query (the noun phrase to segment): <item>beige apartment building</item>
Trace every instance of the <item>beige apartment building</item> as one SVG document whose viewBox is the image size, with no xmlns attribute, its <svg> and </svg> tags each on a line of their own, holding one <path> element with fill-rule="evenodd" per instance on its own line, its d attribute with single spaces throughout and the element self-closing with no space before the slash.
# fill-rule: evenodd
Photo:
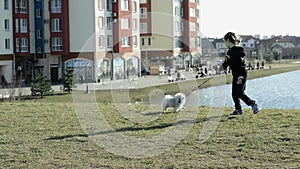
<svg viewBox="0 0 300 169">
<path fill-rule="evenodd" d="M 200 64 L 201 47 L 200 26 L 200 5 L 199 0 L 166 0 L 162 1 L 158 0 L 140 0 L 140 18 L 141 44 L 142 66 L 144 69 L 153 66 L 163 66 L 167 69 L 187 69 Z"/>
</svg>

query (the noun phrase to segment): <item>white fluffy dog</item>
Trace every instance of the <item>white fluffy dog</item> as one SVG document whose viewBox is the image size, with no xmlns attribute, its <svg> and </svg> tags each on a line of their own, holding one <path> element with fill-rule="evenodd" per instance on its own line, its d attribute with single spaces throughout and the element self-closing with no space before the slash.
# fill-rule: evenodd
<svg viewBox="0 0 300 169">
<path fill-rule="evenodd" d="M 170 95 L 165 95 L 165 96 L 162 102 L 163 113 L 165 113 L 167 109 L 171 107 L 172 109 L 173 107 L 173 111 L 176 112 L 183 108 L 183 107 L 186 102 L 186 97 L 185 95 L 181 93 L 177 93 L 174 97 Z"/>
</svg>

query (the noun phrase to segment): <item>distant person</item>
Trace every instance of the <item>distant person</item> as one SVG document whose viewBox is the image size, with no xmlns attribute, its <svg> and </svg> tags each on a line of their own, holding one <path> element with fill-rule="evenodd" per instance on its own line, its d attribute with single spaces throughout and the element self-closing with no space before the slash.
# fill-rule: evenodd
<svg viewBox="0 0 300 169">
<path fill-rule="evenodd" d="M 2 75 L 1 78 L 1 84 L 2 86 L 6 86 L 7 84 L 7 82 L 4 75 Z"/>
<path fill-rule="evenodd" d="M 208 74 L 208 70 L 206 66 L 205 68 L 205 72 L 206 76 Z"/>
<path fill-rule="evenodd" d="M 256 114 L 260 111 L 259 110 L 258 106 L 255 101 L 249 98 L 244 92 L 246 87 L 247 73 L 245 61 L 245 57 L 244 48 L 237 45 L 241 42 L 241 38 L 233 32 L 229 32 L 224 36 L 224 40 L 227 47 L 229 49 L 226 56 L 225 57 L 223 65 L 224 70 L 226 70 L 228 66 L 229 67 L 231 68 L 233 78 L 232 85 L 232 97 L 235 104 L 235 110 L 230 114 L 233 115 L 238 115 L 243 114 L 242 108 L 240 104 L 240 99 L 244 101 L 247 105 L 252 107 L 253 113 Z"/>
</svg>

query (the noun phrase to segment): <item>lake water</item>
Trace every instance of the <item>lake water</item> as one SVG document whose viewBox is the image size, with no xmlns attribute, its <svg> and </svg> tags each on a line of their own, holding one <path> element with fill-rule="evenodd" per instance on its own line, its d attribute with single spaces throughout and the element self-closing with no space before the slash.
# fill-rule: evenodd
<svg viewBox="0 0 300 169">
<path fill-rule="evenodd" d="M 247 85 L 245 93 L 252 99 L 256 100 L 256 102 L 264 108 L 269 109 L 269 108 L 284 109 L 300 109 L 300 70 L 291 72 L 260 78 L 247 81 Z M 231 84 L 219 86 L 203 89 L 200 90 L 200 106 L 218 106 L 234 107 L 234 104 L 231 97 Z M 249 107 L 241 101 L 243 108 Z"/>
</svg>

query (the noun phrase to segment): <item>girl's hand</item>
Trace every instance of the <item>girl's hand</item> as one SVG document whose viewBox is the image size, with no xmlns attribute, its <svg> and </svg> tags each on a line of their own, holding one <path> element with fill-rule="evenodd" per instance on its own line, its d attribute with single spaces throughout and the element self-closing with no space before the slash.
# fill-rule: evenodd
<svg viewBox="0 0 300 169">
<path fill-rule="evenodd" d="M 230 56 L 226 55 L 224 61 L 225 62 L 229 61 L 227 60 L 230 59 Z"/>
</svg>

